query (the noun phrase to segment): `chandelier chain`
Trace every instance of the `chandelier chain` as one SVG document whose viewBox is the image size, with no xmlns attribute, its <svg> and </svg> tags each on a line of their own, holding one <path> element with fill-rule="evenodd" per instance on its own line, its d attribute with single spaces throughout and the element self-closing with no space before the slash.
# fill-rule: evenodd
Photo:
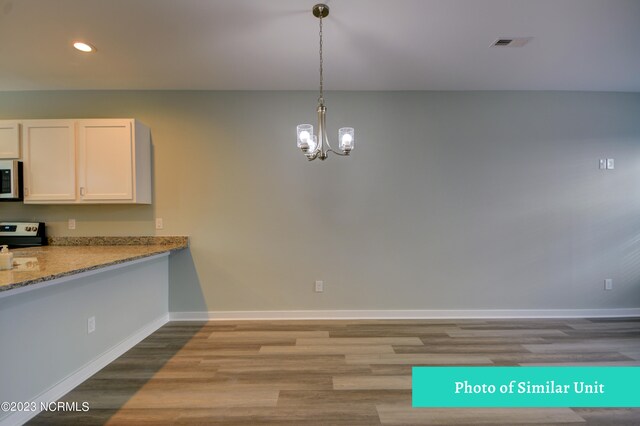
<svg viewBox="0 0 640 426">
<path fill-rule="evenodd" d="M 324 105 L 323 88 L 323 15 L 323 9 L 321 6 L 320 10 L 319 21 L 319 52 L 320 64 L 319 68 L 320 76 L 320 88 L 319 86 L 320 95 L 318 99 L 319 104 Z"/>
</svg>

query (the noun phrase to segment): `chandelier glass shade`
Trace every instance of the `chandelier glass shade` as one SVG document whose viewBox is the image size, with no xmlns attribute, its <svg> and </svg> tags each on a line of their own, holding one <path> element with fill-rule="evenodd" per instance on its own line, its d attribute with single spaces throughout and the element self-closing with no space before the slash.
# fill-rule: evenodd
<svg viewBox="0 0 640 426">
<path fill-rule="evenodd" d="M 317 4 L 312 8 L 313 15 L 319 19 L 319 33 L 320 81 L 320 95 L 318 99 L 317 113 L 318 119 L 318 129 L 317 136 L 314 132 L 313 124 L 301 124 L 297 126 L 297 145 L 303 152 L 309 161 L 317 159 L 325 160 L 330 152 L 343 156 L 349 155 L 355 146 L 355 132 L 353 127 L 344 127 L 339 129 L 338 136 L 338 146 L 336 150 L 330 146 L 326 130 L 326 113 L 327 109 L 324 104 L 323 89 L 323 18 L 327 17 L 329 13 L 329 7 L 324 4 Z"/>
</svg>

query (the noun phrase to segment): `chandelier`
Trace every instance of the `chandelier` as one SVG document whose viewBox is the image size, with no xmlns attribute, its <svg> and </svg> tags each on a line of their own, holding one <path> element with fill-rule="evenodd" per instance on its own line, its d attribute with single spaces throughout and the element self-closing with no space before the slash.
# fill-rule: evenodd
<svg viewBox="0 0 640 426">
<path fill-rule="evenodd" d="M 309 124 L 301 124 L 297 126 L 297 145 L 303 152 L 309 161 L 317 159 L 326 160 L 329 151 L 338 155 L 347 156 L 354 149 L 355 139 L 354 129 L 350 127 L 344 127 L 339 129 L 338 134 L 338 149 L 334 150 L 329 144 L 326 129 L 326 106 L 324 105 L 323 88 L 323 18 L 327 17 L 329 13 L 329 7 L 324 4 L 317 4 L 312 8 L 313 15 L 319 19 L 319 37 L 320 79 L 318 104 L 317 108 L 318 120 L 318 130 L 317 137 L 314 133 L 313 125 Z"/>
</svg>

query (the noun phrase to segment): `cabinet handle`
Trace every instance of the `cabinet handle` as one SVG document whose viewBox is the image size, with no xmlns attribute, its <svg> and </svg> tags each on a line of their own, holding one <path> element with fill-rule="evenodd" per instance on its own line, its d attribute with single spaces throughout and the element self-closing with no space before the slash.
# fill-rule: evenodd
<svg viewBox="0 0 640 426">
<path fill-rule="evenodd" d="M 85 195 L 85 189 L 84 187 L 80 187 L 80 195 L 83 196 Z"/>
</svg>

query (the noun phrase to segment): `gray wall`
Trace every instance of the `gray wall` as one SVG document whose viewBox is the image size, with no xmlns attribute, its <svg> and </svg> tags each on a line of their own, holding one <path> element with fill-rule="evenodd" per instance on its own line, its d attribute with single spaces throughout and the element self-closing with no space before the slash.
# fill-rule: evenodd
<svg viewBox="0 0 640 426">
<path fill-rule="evenodd" d="M 51 235 L 99 235 L 154 234 L 153 218 L 164 217 L 163 235 L 191 235 L 191 251 L 172 256 L 170 267 L 170 311 L 361 309 L 608 308 L 640 307 L 640 94 L 556 92 L 344 92 L 327 94 L 328 121 L 333 139 L 341 125 L 356 127 L 357 145 L 352 157 L 309 163 L 295 147 L 295 124 L 315 121 L 316 92 L 174 92 L 170 91 L 74 92 L 0 92 L 0 118 L 135 117 L 151 126 L 154 146 L 155 200 L 152 206 L 28 206 L 0 203 L 0 219 L 38 219 L 49 223 Z M 616 159 L 615 171 L 598 171 L 598 158 Z M 315 294 L 312 290 L 314 279 L 325 279 L 325 294 Z M 603 279 L 614 278 L 614 291 L 603 292 Z M 78 220 L 77 231 L 66 230 L 66 220 L 71 217 Z"/>
</svg>

